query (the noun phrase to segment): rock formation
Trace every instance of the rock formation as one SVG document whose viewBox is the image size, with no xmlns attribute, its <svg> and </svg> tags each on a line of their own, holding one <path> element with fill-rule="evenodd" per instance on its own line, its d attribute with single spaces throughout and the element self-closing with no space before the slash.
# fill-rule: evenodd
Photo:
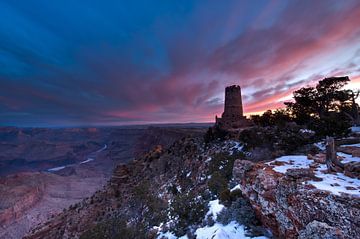
<svg viewBox="0 0 360 239">
<path fill-rule="evenodd" d="M 264 236 L 262 225 L 278 238 L 358 238 L 360 227 L 359 217 L 360 213 L 360 197 L 354 194 L 344 193 L 335 194 L 327 190 L 321 190 L 306 181 L 321 182 L 314 170 L 322 165 L 321 169 L 325 169 L 325 155 L 315 156 L 305 168 L 292 167 L 282 174 L 273 168 L 284 164 L 280 162 L 251 162 L 243 154 L 243 145 L 237 140 L 214 141 L 205 146 L 201 136 L 185 137 L 166 147 L 156 146 L 153 150 L 130 162 L 116 167 L 110 180 L 103 189 L 75 204 L 52 218 L 48 221 L 35 227 L 23 238 L 28 239 L 55 238 L 78 238 L 85 235 L 91 235 L 115 218 L 123 218 L 128 222 L 125 226 L 145 225 L 148 238 L 154 238 L 157 232 L 173 231 L 181 236 L 201 226 L 209 228 L 212 223 L 207 219 L 203 220 L 209 200 L 217 197 L 229 210 L 220 217 L 227 223 L 231 220 L 241 220 L 252 213 L 261 224 L 250 225 L 248 232 L 255 234 L 257 229 Z M 205 211 L 199 204 L 205 205 Z M 359 190 L 355 188 L 346 190 Z"/>
<path fill-rule="evenodd" d="M 216 125 L 222 128 L 227 129 L 233 129 L 245 127 L 250 125 L 250 121 L 246 119 L 246 118 L 243 114 L 242 99 L 241 94 L 241 90 L 240 86 L 236 85 L 234 85 L 226 87 L 225 92 L 225 100 L 224 111 L 221 118 L 216 117 Z"/>
<path fill-rule="evenodd" d="M 233 169 L 233 175 L 241 191 L 245 197 L 249 198 L 250 202 L 264 226 L 269 228 L 276 237 L 284 238 L 357 238 L 360 233 L 360 226 L 358 216 L 360 212 L 360 202 L 359 197 L 348 195 L 335 195 L 327 191 L 317 189 L 302 182 L 310 179 L 315 180 L 309 169 L 296 169 L 292 171 L 288 170 L 286 174 L 282 174 L 274 171 L 265 163 L 254 163 L 250 161 L 242 160 L 236 160 Z"/>
</svg>

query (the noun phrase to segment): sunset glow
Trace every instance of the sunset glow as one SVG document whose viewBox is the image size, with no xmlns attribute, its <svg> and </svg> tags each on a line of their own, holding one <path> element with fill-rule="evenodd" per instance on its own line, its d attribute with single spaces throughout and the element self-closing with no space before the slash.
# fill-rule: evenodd
<svg viewBox="0 0 360 239">
<path fill-rule="evenodd" d="M 244 111 L 248 115 L 283 106 L 283 102 L 289 100 L 293 91 L 307 85 L 313 85 L 324 77 L 348 75 L 352 81 L 348 87 L 353 89 L 360 88 L 360 1 L 232 1 L 183 1 L 175 3 L 171 1 L 131 1 L 123 3 L 116 1 L 92 3 L 83 2 L 49 1 L 24 2 L 2 1 L 0 5 L 0 60 L 0 125 L 31 126 L 119 125 L 126 124 L 176 122 L 214 122 L 214 116 L 222 113 L 225 86 L 236 84 L 242 86 Z"/>
</svg>

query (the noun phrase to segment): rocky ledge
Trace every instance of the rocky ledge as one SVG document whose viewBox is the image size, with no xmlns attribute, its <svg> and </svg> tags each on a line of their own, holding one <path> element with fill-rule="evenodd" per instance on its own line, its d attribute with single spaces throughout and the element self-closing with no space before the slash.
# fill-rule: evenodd
<svg viewBox="0 0 360 239">
<path fill-rule="evenodd" d="M 43 194 L 45 186 L 40 177 L 37 176 L 41 173 L 21 173 L 0 179 L 0 225 L 4 226 L 22 216 L 26 210 L 30 208 L 40 200 Z"/>
<path fill-rule="evenodd" d="M 238 188 L 242 191 L 243 195 L 249 199 L 258 217 L 264 225 L 270 229 L 274 235 L 280 238 L 357 238 L 360 234 L 360 189 L 356 179 L 351 180 L 350 183 L 357 182 L 352 188 L 345 185 L 343 191 L 334 189 L 342 185 L 329 185 L 328 190 L 319 187 L 320 183 L 326 184 L 326 177 L 320 177 L 318 168 L 324 166 L 309 159 L 303 160 L 306 165 L 297 165 L 290 167 L 280 160 L 269 163 L 254 163 L 250 161 L 242 160 L 236 160 L 234 165 L 233 172 L 235 180 L 238 184 Z M 323 170 L 324 176 L 337 176 L 335 175 L 327 175 Z M 299 162 L 299 159 L 291 162 Z"/>
</svg>

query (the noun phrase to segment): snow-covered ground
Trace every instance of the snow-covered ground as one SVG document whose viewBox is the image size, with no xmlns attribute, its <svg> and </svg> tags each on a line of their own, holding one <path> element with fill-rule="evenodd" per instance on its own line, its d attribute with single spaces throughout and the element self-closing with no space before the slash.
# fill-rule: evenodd
<svg viewBox="0 0 360 239">
<path fill-rule="evenodd" d="M 352 128 L 351 126 L 351 131 L 355 133 L 359 133 L 360 131 L 360 126 L 353 126 Z"/>
<path fill-rule="evenodd" d="M 218 199 L 212 201 L 210 201 L 208 205 L 209 206 L 209 210 L 206 215 L 207 216 L 209 216 L 212 217 L 216 222 L 217 216 L 224 208 L 224 205 L 220 204 Z"/>
<path fill-rule="evenodd" d="M 236 152 L 239 151 L 237 152 L 241 152 L 243 149 L 243 144 L 242 146 L 239 142 L 235 141 L 230 141 L 230 144 L 234 146 L 231 146 L 231 147 L 229 152 L 231 156 L 232 155 Z"/>
<path fill-rule="evenodd" d="M 347 146 L 356 147 L 360 147 L 360 143 L 356 143 L 358 144 L 349 144 L 341 145 L 341 147 L 349 147 Z"/>
<path fill-rule="evenodd" d="M 320 142 L 313 144 L 317 147 L 318 147 L 319 150 L 324 151 L 326 149 L 325 144 L 324 142 Z"/>
<path fill-rule="evenodd" d="M 244 239 L 251 238 L 264 239 L 268 238 L 263 236 L 259 237 L 250 237 L 246 236 L 246 231 L 243 225 L 239 225 L 237 222 L 233 221 L 232 220 L 229 224 L 225 225 L 219 224 L 221 223 L 216 223 L 212 226 L 210 227 L 208 226 L 200 228 L 196 230 L 196 238 L 199 239 Z"/>
<path fill-rule="evenodd" d="M 335 195 L 339 195 L 342 193 L 348 194 L 360 197 L 360 180 L 358 179 L 349 177 L 341 173 L 331 174 L 333 173 L 327 173 L 327 168 L 325 164 L 320 164 L 316 163 L 312 160 L 303 155 L 291 155 L 278 158 L 266 164 L 274 167 L 272 169 L 277 172 L 284 174 L 289 169 L 309 168 L 311 164 L 316 167 L 314 170 L 315 176 L 322 179 L 322 181 L 315 181 L 313 180 L 305 182 L 306 184 L 310 184 L 317 188 L 317 189 L 329 191 Z M 343 153 L 337 153 L 344 158 L 341 162 L 345 163 L 356 161 L 360 162 L 360 158 L 356 157 L 352 157 L 351 155 Z M 279 163 L 283 165 L 275 165 Z"/>
<path fill-rule="evenodd" d="M 268 163 L 266 164 L 270 165 L 275 163 L 276 162 L 280 162 L 284 165 L 275 166 L 273 169 L 274 171 L 285 174 L 288 169 L 305 168 L 309 168 L 309 167 L 313 162 L 312 160 L 308 160 L 306 156 L 302 155 L 292 155 L 288 156 L 283 156 L 276 159 L 275 160 Z"/>
<path fill-rule="evenodd" d="M 244 226 L 239 224 L 235 221 L 231 221 L 230 223 L 226 225 L 216 222 L 214 225 L 201 227 L 196 230 L 195 233 L 197 239 L 248 239 L 252 238 L 259 239 L 264 239 L 268 238 L 263 236 L 259 237 L 250 237 L 246 236 L 246 230 Z M 218 199 L 216 200 L 210 201 L 208 205 L 209 209 L 206 215 L 207 218 L 209 216 L 216 220 L 217 216 L 225 207 L 224 205 L 220 204 Z M 173 233 L 169 232 L 159 233 L 157 239 L 189 239 L 186 235 L 180 237 L 176 237 Z"/>
</svg>

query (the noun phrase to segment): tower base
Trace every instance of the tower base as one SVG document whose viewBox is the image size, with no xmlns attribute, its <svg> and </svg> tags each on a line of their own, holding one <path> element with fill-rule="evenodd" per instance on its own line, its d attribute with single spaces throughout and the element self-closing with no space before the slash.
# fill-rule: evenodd
<svg viewBox="0 0 360 239">
<path fill-rule="evenodd" d="M 216 117 L 216 125 L 224 129 L 237 129 L 252 126 L 252 122 L 244 116 L 240 117 L 228 119 L 226 118 L 220 118 Z"/>
</svg>

